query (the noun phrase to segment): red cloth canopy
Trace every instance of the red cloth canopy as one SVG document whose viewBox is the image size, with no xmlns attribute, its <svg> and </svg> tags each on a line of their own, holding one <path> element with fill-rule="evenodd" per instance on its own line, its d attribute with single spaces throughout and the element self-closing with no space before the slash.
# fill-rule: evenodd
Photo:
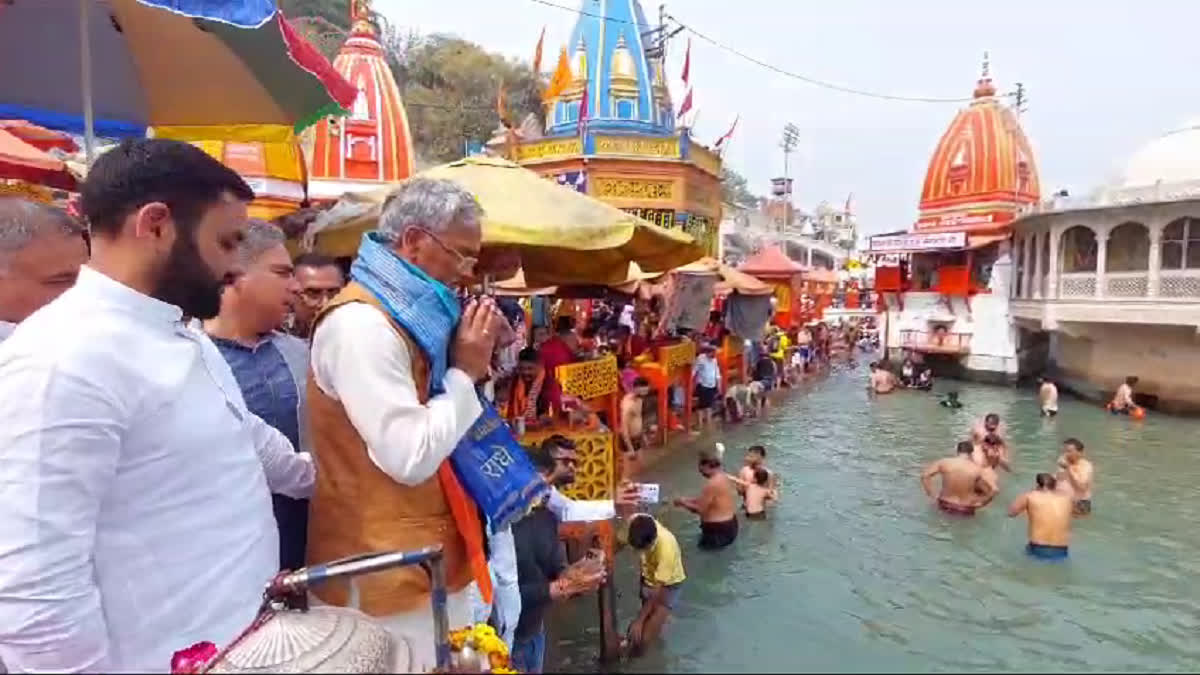
<svg viewBox="0 0 1200 675">
<path fill-rule="evenodd" d="M 788 257 L 779 246 L 770 246 L 764 248 L 741 264 L 738 269 L 743 272 L 761 278 L 770 278 L 789 277 L 805 271 L 806 267 Z"/>
</svg>

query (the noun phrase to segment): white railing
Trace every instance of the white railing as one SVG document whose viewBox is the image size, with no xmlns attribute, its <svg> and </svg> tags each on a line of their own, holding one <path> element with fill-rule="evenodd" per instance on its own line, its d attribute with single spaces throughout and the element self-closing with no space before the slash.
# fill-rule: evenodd
<svg viewBox="0 0 1200 675">
<path fill-rule="evenodd" d="M 1114 298 L 1142 298 L 1148 295 L 1148 272 L 1141 272 L 1110 272 L 1105 274 L 1105 295 Z"/>
<path fill-rule="evenodd" d="M 1094 297 L 1096 293 L 1096 274 L 1092 272 L 1082 272 L 1080 273 L 1061 273 L 1059 281 L 1059 297 L 1066 298 Z"/>
<path fill-rule="evenodd" d="M 1200 270 L 1164 270 L 1160 272 L 1158 297 L 1169 298 L 1194 299 L 1200 299 Z"/>
</svg>

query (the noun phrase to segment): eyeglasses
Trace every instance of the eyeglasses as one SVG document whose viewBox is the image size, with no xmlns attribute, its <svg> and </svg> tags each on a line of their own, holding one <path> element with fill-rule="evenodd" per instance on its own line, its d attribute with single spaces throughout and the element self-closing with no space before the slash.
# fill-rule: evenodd
<svg viewBox="0 0 1200 675">
<path fill-rule="evenodd" d="M 478 263 L 478 258 L 465 255 L 449 246 L 439 237 L 431 231 L 422 227 L 413 227 L 426 234 L 446 252 L 455 257 L 456 261 L 455 266 L 458 273 L 462 275 L 471 275 Z"/>
</svg>

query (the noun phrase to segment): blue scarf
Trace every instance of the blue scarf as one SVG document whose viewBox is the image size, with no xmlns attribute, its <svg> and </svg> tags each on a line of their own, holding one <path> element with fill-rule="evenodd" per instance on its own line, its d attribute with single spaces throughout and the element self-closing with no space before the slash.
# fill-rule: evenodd
<svg viewBox="0 0 1200 675">
<path fill-rule="evenodd" d="M 405 329 L 430 362 L 430 396 L 444 392 L 443 380 L 447 370 L 450 343 L 461 314 L 461 308 L 452 290 L 395 254 L 376 232 L 368 232 L 364 237 L 351 271 L 351 278 L 372 293 L 384 306 L 389 316 Z M 529 506 L 548 493 L 548 488 L 507 426 L 491 405 L 480 397 L 483 411 L 450 455 L 451 465 L 460 483 L 490 522 L 494 532 L 502 530 L 524 514 Z"/>
<path fill-rule="evenodd" d="M 423 271 L 395 254 L 376 231 L 364 234 L 357 256 L 351 268 L 351 278 L 366 288 L 382 303 L 390 317 L 404 328 L 422 350 L 430 362 L 430 396 L 444 392 L 443 381 L 447 371 L 450 342 L 461 315 L 461 308 L 452 290 Z"/>
</svg>

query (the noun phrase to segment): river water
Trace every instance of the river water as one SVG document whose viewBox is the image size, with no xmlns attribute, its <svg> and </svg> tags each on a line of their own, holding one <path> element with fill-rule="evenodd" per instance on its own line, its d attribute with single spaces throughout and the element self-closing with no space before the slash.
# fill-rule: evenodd
<svg viewBox="0 0 1200 675">
<path fill-rule="evenodd" d="M 1197 422 L 1151 414 L 1144 423 L 1109 415 L 1095 405 L 1063 397 L 1058 419 L 1040 418 L 1032 391 L 940 381 L 936 391 L 959 390 L 965 407 L 957 412 L 936 406 L 936 395 L 906 391 L 871 400 L 867 398 L 865 366 L 842 368 L 791 393 L 761 422 L 738 426 L 695 443 L 725 442 L 728 468 L 739 467 L 744 447 L 758 442 L 768 446 L 768 463 L 783 479 L 782 499 L 767 522 L 743 522 L 738 542 L 716 554 L 698 551 L 695 517 L 670 507 L 655 513 L 681 540 L 688 580 L 665 641 L 641 659 L 618 666 L 623 672 L 942 671 L 1193 671 L 1200 660 L 1200 510 L 1200 454 L 1196 453 Z M 1026 522 L 1005 517 L 1008 503 L 1032 484 L 1035 473 L 1052 469 L 1063 437 L 1083 439 L 1098 474 L 1093 516 L 1076 521 L 1068 564 L 1039 563 L 1025 557 Z M 1013 473 L 1001 476 L 1001 495 L 975 519 L 950 519 L 932 508 L 919 486 L 919 472 L 927 462 L 951 454 L 972 420 L 989 412 L 1001 414 L 1013 445 Z M 595 602 L 581 599 L 556 609 L 549 621 L 548 671 L 595 672 L 597 641 Z M 694 493 L 700 484 L 692 451 L 680 448 L 648 473 L 668 497 Z M 617 562 L 621 630 L 636 613 L 636 561 L 623 553 Z"/>
</svg>

